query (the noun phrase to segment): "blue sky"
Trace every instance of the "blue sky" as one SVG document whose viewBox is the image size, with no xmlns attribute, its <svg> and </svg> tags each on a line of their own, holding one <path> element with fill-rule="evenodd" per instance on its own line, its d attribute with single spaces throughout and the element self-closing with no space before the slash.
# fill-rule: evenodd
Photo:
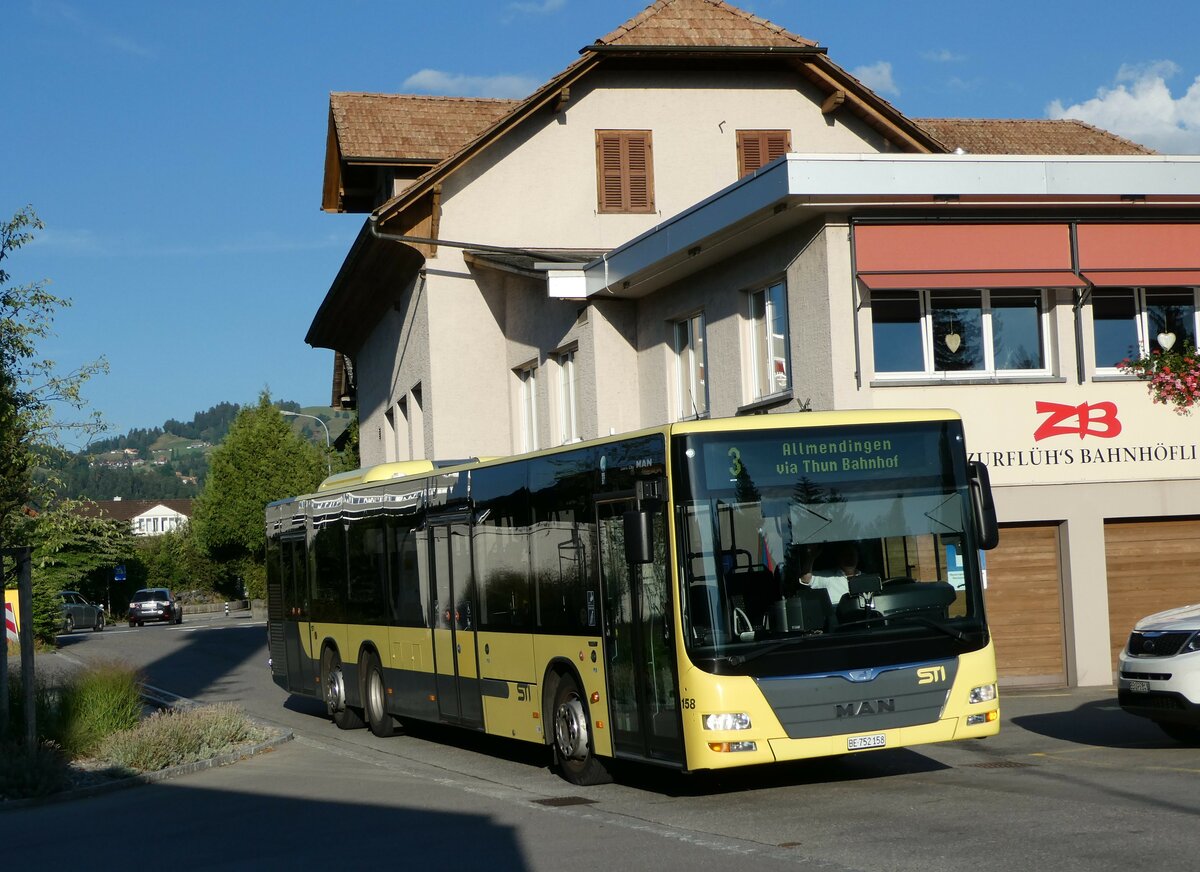
<svg viewBox="0 0 1200 872">
<path fill-rule="evenodd" d="M 42 351 L 66 370 L 104 355 L 112 371 L 90 383 L 85 395 L 117 433 L 186 418 L 221 401 L 251 403 L 264 387 L 275 397 L 312 405 L 328 403 L 333 353 L 304 344 L 306 330 L 363 219 L 319 212 L 329 91 L 353 91 L 522 97 L 573 61 L 579 49 L 639 12 L 649 0 L 442 0 L 438 3 L 292 0 L 105 0 L 7 0 L 0 22 L 0 50 L 7 77 L 0 123 L 0 213 L 6 217 L 30 203 L 47 225 L 36 241 L 6 263 L 16 282 L 50 279 L 53 292 L 72 299 Z M 1079 117 L 1167 152 L 1200 153 L 1200 3 L 1164 2 L 1141 6 L 1103 2 L 909 3 L 756 0 L 738 5 L 829 48 L 830 56 L 913 117 Z"/>
</svg>

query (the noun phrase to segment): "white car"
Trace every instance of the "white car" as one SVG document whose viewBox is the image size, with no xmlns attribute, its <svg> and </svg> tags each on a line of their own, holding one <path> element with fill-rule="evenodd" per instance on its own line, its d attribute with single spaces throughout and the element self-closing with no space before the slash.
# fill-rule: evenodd
<svg viewBox="0 0 1200 872">
<path fill-rule="evenodd" d="M 1118 698 L 1120 706 L 1127 712 L 1151 719 L 1172 738 L 1191 744 L 1200 744 L 1200 604 L 1172 609 L 1145 617 L 1136 624 L 1124 649 L 1119 656 Z"/>
</svg>

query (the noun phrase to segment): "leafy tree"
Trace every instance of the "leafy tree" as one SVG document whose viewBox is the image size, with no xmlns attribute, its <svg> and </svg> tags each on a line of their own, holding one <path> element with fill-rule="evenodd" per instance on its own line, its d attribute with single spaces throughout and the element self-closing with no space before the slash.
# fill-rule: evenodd
<svg viewBox="0 0 1200 872">
<path fill-rule="evenodd" d="M 225 440 L 211 453 L 209 474 L 203 491 L 195 504 L 192 522 L 199 542 L 211 559 L 225 565 L 224 585 L 231 590 L 240 579 L 250 597 L 265 596 L 265 532 L 264 513 L 266 504 L 278 499 L 315 490 L 326 473 L 326 460 L 321 451 L 294 433 L 272 402 L 268 392 L 263 391 L 256 406 L 244 408 L 237 416 Z"/>
<path fill-rule="evenodd" d="M 193 525 L 185 525 L 179 528 L 160 535 L 143 537 L 138 541 L 138 557 L 145 569 L 144 586 L 159 586 L 171 588 L 179 592 L 192 591 L 217 592 L 221 576 L 220 567 L 213 563 L 200 545 Z"/>
<path fill-rule="evenodd" d="M 48 293 L 46 280 L 15 285 L 3 263 L 34 237 L 34 232 L 44 227 L 30 206 L 0 224 L 0 459 L 0 547 L 35 544 L 35 538 L 51 538 L 45 511 L 40 515 L 30 509 L 34 503 L 46 509 L 53 497 L 53 480 L 34 481 L 33 472 L 50 447 L 57 445 L 63 434 L 90 435 L 104 429 L 98 412 L 79 420 L 62 420 L 60 413 L 82 412 L 86 406 L 81 390 L 91 376 L 108 370 L 104 358 L 63 373 L 53 361 L 39 356 L 38 343 L 50 335 L 55 313 L 70 306 L 70 300 Z M 44 585 L 35 585 L 35 613 L 42 616 L 34 631 L 45 632 L 47 615 L 57 620 L 57 602 Z M 14 581 L 5 577 L 6 586 Z"/>
<path fill-rule="evenodd" d="M 115 566 L 126 563 L 135 553 L 135 538 L 127 522 L 81 514 L 81 504 L 73 501 L 61 501 L 49 511 L 39 514 L 31 529 L 33 550 L 32 565 L 34 596 L 34 633 L 39 638 L 52 643 L 62 620 L 56 594 L 61 589 L 78 589 L 91 599 L 103 601 L 106 582 Z"/>
</svg>

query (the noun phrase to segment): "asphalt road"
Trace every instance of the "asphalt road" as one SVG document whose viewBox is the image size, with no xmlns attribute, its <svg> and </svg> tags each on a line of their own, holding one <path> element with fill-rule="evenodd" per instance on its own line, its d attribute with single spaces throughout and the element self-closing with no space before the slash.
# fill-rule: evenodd
<svg viewBox="0 0 1200 872">
<path fill-rule="evenodd" d="M 118 627 L 61 638 L 61 653 L 39 657 L 39 670 L 102 659 L 121 659 L 144 668 L 149 685 L 200 701 L 234 701 L 257 718 L 293 730 L 297 739 L 269 753 L 234 765 L 102 796 L 0 813 L 0 855 L 22 867 L 70 832 L 76 846 L 85 833 L 104 834 L 103 849 L 155 854 L 180 869 L 309 867 L 344 862 L 432 869 L 725 869 L 729 868 L 955 872 L 966 870 L 1196 868 L 1200 829 L 1200 749 L 1175 745 L 1149 723 L 1122 713 L 1109 688 L 1004 694 L 1002 734 L 985 740 L 873 752 L 721 775 L 685 776 L 638 767 L 623 767 L 615 784 L 584 788 L 568 785 L 547 769 L 548 755 L 530 747 L 435 727 L 388 739 L 334 728 L 314 701 L 290 699 L 271 682 L 266 663 L 266 627 L 243 616 L 188 619 L 182 626 Z"/>
</svg>

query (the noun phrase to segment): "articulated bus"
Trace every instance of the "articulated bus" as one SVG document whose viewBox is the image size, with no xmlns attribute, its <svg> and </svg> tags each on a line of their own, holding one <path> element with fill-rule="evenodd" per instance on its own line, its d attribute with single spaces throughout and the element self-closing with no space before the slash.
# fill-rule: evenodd
<svg viewBox="0 0 1200 872">
<path fill-rule="evenodd" d="M 286 691 L 322 699 L 334 724 L 390 736 L 405 719 L 435 722 L 549 746 L 560 774 L 577 785 L 608 781 L 613 760 L 641 761 L 693 772 L 992 735 L 1000 726 L 995 658 L 985 617 L 980 550 L 995 547 L 998 530 L 985 466 L 968 462 L 961 420 L 954 412 L 909 410 L 797 413 L 686 422 L 504 459 L 392 463 L 330 477 L 315 494 L 282 500 L 267 506 L 269 642 L 273 680 Z"/>
</svg>

